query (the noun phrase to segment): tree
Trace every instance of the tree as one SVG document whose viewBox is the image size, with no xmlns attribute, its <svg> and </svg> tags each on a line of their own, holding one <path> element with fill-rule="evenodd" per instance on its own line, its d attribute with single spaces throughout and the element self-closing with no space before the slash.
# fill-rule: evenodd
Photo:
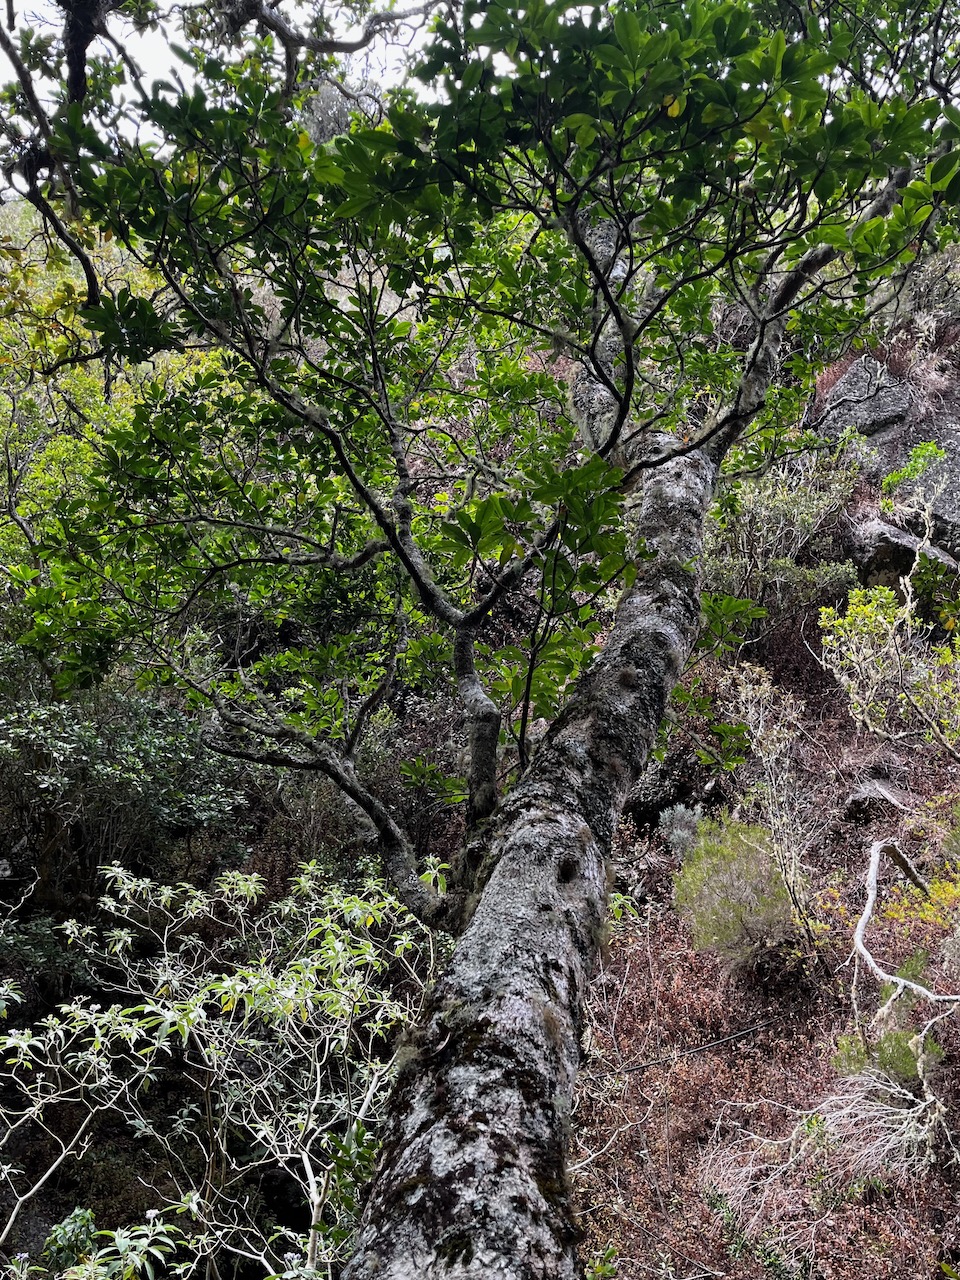
<svg viewBox="0 0 960 1280">
<path fill-rule="evenodd" d="M 603 933 L 610 844 L 620 810 L 647 757 L 699 626 L 697 567 L 704 522 L 723 465 L 756 469 L 796 442 L 812 369 L 860 338 L 924 253 L 951 232 L 948 214 L 960 191 L 954 94 L 958 16 L 946 4 L 630 3 L 609 7 L 537 2 L 463 6 L 437 18 L 419 64 L 434 101 L 398 90 L 377 120 L 357 118 L 350 135 L 316 144 L 308 104 L 337 47 L 328 14 L 301 31 L 274 6 L 218 7 L 187 19 L 189 85 L 144 85 L 127 57 L 102 78 L 127 78 L 133 95 L 125 108 L 87 89 L 68 59 L 68 104 L 45 114 L 34 82 L 48 65 L 34 38 L 0 40 L 16 72 L 7 169 L 82 266 L 93 348 L 109 363 L 144 364 L 166 351 L 214 350 L 191 379 L 156 377 L 131 419 L 104 433 L 93 494 L 61 506 L 35 536 L 82 593 L 93 579 L 110 608 L 98 624 L 130 637 L 217 711 L 216 750 L 325 774 L 377 830 L 385 871 L 415 914 L 458 935 L 453 957 L 404 1056 L 349 1276 L 574 1276 L 577 1233 L 563 1171 L 581 1004 Z M 454 685 L 466 733 L 466 835 L 443 886 L 424 881 L 418 851 L 356 763 L 364 730 L 398 685 L 433 690 Z M 88 254 L 57 209 L 61 192 L 156 276 L 153 290 L 102 289 Z M 80 632 L 27 637 L 50 657 L 71 652 Z M 550 721 L 534 752 L 531 720 Z"/>
</svg>

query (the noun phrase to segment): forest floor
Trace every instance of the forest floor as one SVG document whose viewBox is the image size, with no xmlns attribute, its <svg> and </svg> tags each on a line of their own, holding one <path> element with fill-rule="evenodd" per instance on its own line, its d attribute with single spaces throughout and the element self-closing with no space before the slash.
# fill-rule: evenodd
<svg viewBox="0 0 960 1280">
<path fill-rule="evenodd" d="M 935 909 L 933 898 L 954 905 L 959 888 L 955 807 L 960 794 L 957 767 L 929 748 L 898 749 L 861 738 L 846 715 L 837 689 L 805 660 L 777 674 L 806 700 L 792 760 L 794 783 L 802 788 L 807 819 L 803 859 L 816 926 L 815 945 L 798 950 L 773 946 L 754 967 L 733 972 L 715 955 L 694 949 L 689 923 L 673 906 L 678 861 L 657 829 L 627 826 L 620 839 L 620 878 L 638 905 L 639 917 L 616 924 L 593 993 L 574 1128 L 572 1170 L 585 1237 L 584 1256 L 620 1280 L 763 1280 L 899 1280 L 943 1277 L 960 1259 L 957 1159 L 950 1135 L 960 1133 L 960 1091 L 953 1066 L 960 1046 L 956 1015 L 935 1027 L 940 1062 L 926 1065 L 924 1079 L 901 1075 L 894 1097 L 867 1074 L 850 1072 L 850 1042 L 906 1044 L 923 1019 L 920 1010 L 902 1004 L 876 1021 L 886 991 L 854 958 L 853 931 L 863 909 L 869 846 L 876 840 L 895 836 L 935 892 L 925 899 L 891 866 L 882 871 L 878 908 L 866 938 L 889 972 L 912 962 L 937 989 L 958 990 L 950 911 Z M 729 809 L 749 808 L 750 772 L 741 771 L 723 784 Z M 904 806 L 862 798 L 863 783 L 880 777 Z M 694 783 L 686 803 L 710 793 Z M 696 778 L 695 761 L 678 771 Z"/>
</svg>

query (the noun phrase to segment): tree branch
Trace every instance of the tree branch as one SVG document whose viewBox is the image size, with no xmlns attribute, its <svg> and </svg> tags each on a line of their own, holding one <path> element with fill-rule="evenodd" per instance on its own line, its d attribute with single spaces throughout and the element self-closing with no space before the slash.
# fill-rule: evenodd
<svg viewBox="0 0 960 1280">
<path fill-rule="evenodd" d="M 887 853 L 902 869 L 904 856 L 896 842 L 890 839 L 882 839 L 874 842 L 871 847 L 866 883 L 866 901 L 854 933 L 854 950 L 866 963 L 871 972 L 885 985 L 893 985 L 893 1000 L 906 990 L 934 1004 L 960 1005 L 960 994 L 939 994 L 920 984 L 897 974 L 888 973 L 876 960 L 865 943 L 865 934 L 874 912 L 877 903 L 879 872 L 882 858 Z M 912 878 L 916 883 L 916 872 Z"/>
<path fill-rule="evenodd" d="M 469 761 L 467 827 L 472 829 L 492 814 L 497 804 L 497 753 L 501 720 L 500 711 L 485 690 L 476 670 L 475 659 L 476 628 L 461 625 L 457 632 L 454 645 L 454 667 L 459 697 L 467 719 Z M 473 885 L 464 885 L 464 889 L 471 890 Z"/>
</svg>

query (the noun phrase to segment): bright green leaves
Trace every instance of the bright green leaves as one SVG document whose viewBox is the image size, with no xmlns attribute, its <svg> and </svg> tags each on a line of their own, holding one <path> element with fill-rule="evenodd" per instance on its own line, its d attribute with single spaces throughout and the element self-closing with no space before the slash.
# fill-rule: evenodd
<svg viewBox="0 0 960 1280">
<path fill-rule="evenodd" d="M 615 77 L 619 82 L 635 88 L 643 86 L 651 97 L 655 96 L 661 83 L 665 83 L 663 67 L 670 68 L 683 63 L 686 48 L 683 44 L 681 32 L 671 27 L 657 29 L 657 24 L 652 29 L 642 24 L 638 11 L 629 5 L 622 5 L 614 12 L 612 39 L 608 30 L 606 36 L 610 43 L 598 44 L 592 52 L 597 66 L 616 72 L 627 72 L 627 78 Z M 668 115 L 674 117 L 680 115 L 682 108 L 679 102 L 675 99 L 666 105 Z"/>
<path fill-rule="evenodd" d="M 420 756 L 400 762 L 399 771 L 405 785 L 422 793 L 423 798 L 431 797 L 443 804 L 459 804 L 467 799 L 467 788 L 464 778 L 448 776 L 439 765 Z M 441 893 L 445 892 L 445 882 L 441 873 L 438 877 L 438 888 Z"/>
<path fill-rule="evenodd" d="M 826 98 L 822 81 L 834 64 L 829 54 L 796 41 L 789 45 L 782 30 L 764 36 L 748 6 L 726 3 L 658 8 L 627 2 L 615 8 L 612 23 L 604 22 L 600 10 L 572 12 L 560 5 L 548 7 L 555 23 L 536 22 L 530 11 L 493 5 L 475 28 L 467 24 L 454 45 L 450 28 L 441 28 L 437 55 L 424 67 L 424 75 L 445 68 L 456 128 L 448 130 L 442 110 L 435 140 L 444 151 L 451 141 L 474 152 L 474 167 L 505 142 L 519 144 L 525 127 L 525 143 L 546 138 L 542 123 L 553 120 L 566 131 L 579 152 L 565 158 L 579 177 L 601 161 L 600 154 L 579 155 L 600 140 L 606 156 L 615 155 L 617 165 L 649 160 L 663 149 L 678 166 L 683 157 L 671 154 L 680 129 L 687 148 L 720 130 L 767 140 L 782 129 L 781 114 L 793 109 L 792 127 Z M 490 51 L 511 62 L 509 72 L 493 73 Z M 509 80 L 509 104 L 503 93 Z"/>
<path fill-rule="evenodd" d="M 161 134 L 162 143 L 142 148 L 124 148 L 119 160 L 104 166 L 98 153 L 79 139 L 85 200 L 91 213 L 122 240 L 135 246 L 163 244 L 158 266 L 184 302 L 183 324 L 193 332 L 228 331 L 233 327 L 261 333 L 266 326 L 263 291 L 268 288 L 275 302 L 270 317 L 275 327 L 291 322 L 294 310 L 323 319 L 332 311 L 326 288 L 338 269 L 343 246 L 329 220 L 318 226 L 318 211 L 343 203 L 346 174 L 334 155 L 316 146 L 290 115 L 279 88 L 249 75 L 172 97 L 159 93 L 151 107 L 151 128 Z M 152 319 L 147 302 L 120 297 L 93 311 L 92 319 L 111 347 L 138 359 L 155 350 L 175 348 L 184 330 Z M 297 244 L 294 262 L 289 250 Z"/>
<path fill-rule="evenodd" d="M 422 154 L 466 178 L 465 187 L 491 206 L 515 193 L 516 175 L 499 168 L 505 147 L 517 154 L 538 154 L 538 172 L 556 174 L 544 187 L 558 210 L 599 196 L 592 184 L 610 172 L 621 219 L 633 218 L 667 239 L 703 200 L 711 212 L 709 224 L 687 225 L 686 235 L 703 243 L 712 233 L 729 244 L 731 234 L 742 234 L 750 209 L 784 208 L 814 192 L 824 223 L 835 211 L 837 226 L 849 231 L 851 204 L 868 182 L 885 179 L 907 156 L 927 150 L 931 106 L 923 101 L 878 100 L 852 84 L 838 90 L 838 64 L 853 57 L 854 32 L 837 22 L 823 35 L 815 24 L 803 34 L 762 26 L 753 5 L 701 2 L 664 7 L 624 2 L 608 18 L 601 8 L 577 9 L 562 4 L 521 8 L 502 3 L 468 14 L 461 31 L 444 24 L 422 74 L 444 72 L 451 105 L 437 109 L 436 124 L 421 120 L 431 137 L 419 139 Z"/>
<path fill-rule="evenodd" d="M 687 682 L 687 686 L 677 685 L 671 699 L 681 711 L 686 722 L 696 725 L 698 735 L 693 744 L 698 760 L 710 767 L 730 771 L 744 763 L 750 748 L 747 726 L 741 722 L 729 722 L 718 719 L 717 697 L 714 693 L 706 690 L 701 676 L 693 675 Z M 658 759 L 666 758 L 666 742 L 673 727 L 668 721 L 664 726 L 665 738 L 656 754 Z"/>
<path fill-rule="evenodd" d="M 574 552 L 604 556 L 612 554 L 620 557 L 622 563 L 625 555 L 623 535 L 620 529 L 620 514 L 622 499 L 619 489 L 621 473 L 597 456 L 591 456 L 585 463 L 557 470 L 545 464 L 532 467 L 526 474 L 526 492 L 532 502 L 548 505 L 556 510 L 560 542 Z"/>
<path fill-rule="evenodd" d="M 468 503 L 453 513 L 451 518 L 443 521 L 437 544 L 437 550 L 448 555 L 451 566 L 456 569 L 479 559 L 502 567 L 522 549 L 518 541 L 534 518 L 533 509 L 527 500 L 516 502 L 501 494 L 492 494 L 485 498 Z"/>
<path fill-rule="evenodd" d="M 75 688 L 88 688 L 104 679 L 115 653 L 118 635 L 126 629 L 117 610 L 101 600 L 89 581 L 54 562 L 42 576 L 35 567 L 11 566 L 10 579 L 21 589 L 22 610 L 30 619 L 29 627 L 16 639 L 19 644 L 36 655 L 47 671 L 56 693 L 64 694 Z"/>
<path fill-rule="evenodd" d="M 703 623 L 696 647 L 699 651 L 718 655 L 735 651 L 743 644 L 752 623 L 767 616 L 767 609 L 756 605 L 753 601 L 719 593 L 704 592 L 701 596 Z"/>
<path fill-rule="evenodd" d="M 632 287 L 653 283 L 668 295 L 634 340 L 636 363 L 656 370 L 650 382 L 663 385 L 663 368 L 676 365 L 679 345 L 691 388 L 709 372 L 709 384 L 725 394 L 739 355 L 710 340 L 717 303 L 731 274 L 760 275 L 772 250 L 789 266 L 814 246 L 828 245 L 856 264 L 856 288 L 869 291 L 877 277 L 895 269 L 956 177 L 955 169 L 940 164 L 932 192 L 908 186 L 899 211 L 881 227 L 853 229 L 872 194 L 908 156 L 928 153 L 934 108 L 927 102 L 873 94 L 841 69 L 870 43 L 865 21 L 854 30 L 839 21 L 788 30 L 762 20 L 755 6 L 720 0 L 657 7 L 631 0 L 616 7 L 502 3 L 467 9 L 462 26 L 441 22 L 421 74 L 440 76 L 448 100 L 432 110 L 398 106 L 390 118 L 394 130 L 407 118 L 391 155 L 386 140 L 377 144 L 382 171 L 350 196 L 349 212 L 378 209 L 377 186 L 389 218 L 414 207 L 422 221 L 452 219 L 453 253 L 475 300 L 537 319 L 586 346 L 596 281 L 569 243 L 577 219 L 600 214 L 619 230 L 621 263 L 630 265 L 616 294 L 629 311 Z M 526 230 L 530 246 L 495 258 L 467 242 L 465 213 L 489 222 L 496 208 L 519 209 L 537 220 Z M 670 396 L 645 389 L 641 412 L 664 411 L 671 422 Z"/>
<path fill-rule="evenodd" d="M 563 624 L 539 614 L 529 637 L 524 637 L 524 642 L 481 654 L 488 685 L 492 694 L 505 709 L 512 734 L 519 739 L 531 721 L 549 721 L 557 714 L 566 691 L 579 676 L 598 650 L 600 626 L 595 609 L 590 609 L 590 619 L 582 625 Z"/>
<path fill-rule="evenodd" d="M 941 135 L 950 139 L 960 135 L 960 108 L 950 102 L 945 101 L 940 105 L 946 122 L 941 129 Z"/>
<path fill-rule="evenodd" d="M 537 554 L 536 572 L 514 609 L 525 619 L 522 636 L 502 646 L 482 645 L 480 663 L 492 695 L 500 701 L 523 751 L 529 721 L 553 718 L 567 689 L 595 653 L 611 596 L 632 579 L 629 548 L 621 517 L 621 499 L 616 487 L 620 476 L 595 457 L 584 465 L 556 471 L 545 466 L 527 475 L 527 497 L 520 509 L 552 513 L 551 538 Z"/>
<path fill-rule="evenodd" d="M 945 189 L 960 162 L 960 152 L 950 152 L 939 157 L 930 167 L 928 173 L 928 179 L 932 188 Z"/>
<path fill-rule="evenodd" d="M 756 38 L 753 32 L 754 25 L 749 10 L 730 4 L 712 7 L 699 6 L 705 27 L 709 22 L 709 32 L 718 55 L 725 59 L 738 57 L 756 48 Z M 779 57 L 783 56 L 781 38 Z"/>
<path fill-rule="evenodd" d="M 217 682 L 218 694 L 228 697 L 237 706 L 258 710 L 258 688 L 265 686 L 271 690 L 273 702 L 287 724 L 313 737 L 334 741 L 344 741 L 352 727 L 351 712 L 372 694 L 384 677 L 397 638 L 383 614 L 377 612 L 377 635 L 356 616 L 357 632 L 331 637 L 326 643 L 313 637 L 309 646 L 268 652 L 249 664 L 242 678 L 225 673 Z M 318 608 L 336 608 L 335 592 L 314 591 L 313 604 Z"/>
<path fill-rule="evenodd" d="M 517 495 L 495 493 L 465 502 L 441 521 L 437 550 L 449 556 L 452 567 L 458 570 L 469 564 L 502 567 L 516 556 L 524 557 L 533 550 L 534 541 L 549 536 L 559 542 L 561 550 L 553 555 L 551 574 L 559 590 L 568 597 L 573 590 L 598 590 L 624 570 L 627 556 L 620 518 L 621 499 L 617 489 L 620 474 L 595 456 L 585 464 L 562 467 L 545 459 L 529 467 L 520 482 L 523 490 Z M 588 557 L 576 570 L 563 558 L 566 551 L 577 557 Z"/>
<path fill-rule="evenodd" d="M 630 552 L 622 519 L 619 473 L 595 457 L 582 465 L 553 463 L 545 456 L 525 466 L 518 494 L 493 493 L 451 509 L 449 494 L 439 506 L 444 513 L 433 548 L 437 559 L 482 585 L 525 556 L 532 564 L 511 606 L 510 638 L 506 643 L 482 642 L 477 653 L 485 685 L 504 711 L 507 724 L 522 744 L 530 721 L 553 717 L 566 690 L 594 653 L 611 596 L 631 579 Z M 414 660 L 419 668 L 450 659 L 419 640 L 408 645 L 407 663 Z M 503 632 L 503 621 L 495 622 L 493 633 Z"/>
<path fill-rule="evenodd" d="M 185 615 L 203 632 L 204 680 L 250 710 L 264 689 L 294 729 L 341 741 L 350 735 L 351 709 L 373 695 L 396 659 L 409 680 L 441 681 L 449 667 L 449 636 L 426 617 L 430 606 L 448 623 L 508 580 L 516 589 L 483 640 L 482 666 L 523 742 L 528 719 L 550 715 L 596 639 L 607 596 L 630 578 L 618 480 L 578 437 L 565 403 L 585 361 L 621 407 L 622 438 L 637 442 L 646 424 L 690 441 L 734 400 L 765 304 L 784 273 L 812 249 L 835 251 L 837 288 L 797 287 L 811 314 L 788 322 L 788 341 L 805 352 L 818 347 L 818 327 L 846 335 L 851 296 L 900 263 L 960 185 L 953 149 L 960 115 L 872 78 L 897 76 L 859 10 L 804 24 L 785 7 L 726 0 L 582 5 L 571 0 L 474 0 L 438 19 L 420 74 L 440 87 L 433 106 L 399 91 L 376 128 L 364 123 L 331 144 L 315 144 L 262 36 L 235 65 L 191 53 L 191 89 L 158 86 L 145 111 L 150 145 L 107 147 L 74 111 L 63 120 L 87 210 L 159 272 L 166 294 L 141 281 L 111 294 L 84 317 L 112 357 L 137 363 L 192 342 L 223 344 L 230 357 L 144 387 L 138 412 L 104 431 L 90 492 L 55 506 L 63 543 L 113 599 L 131 598 L 174 633 Z M 750 447 L 767 455 L 799 416 L 805 375 L 789 368 L 757 417 Z M 862 217 L 895 168 L 920 157 L 892 216 Z M 712 600 L 713 644 L 730 648 L 744 623 L 733 596 Z M 22 581 L 42 631 L 55 582 Z"/>
<path fill-rule="evenodd" d="M 367 129 L 337 140 L 337 167 L 343 175 L 339 184 L 345 196 L 333 209 L 333 217 L 339 219 L 354 219 L 359 215 L 368 214 L 377 221 L 383 205 L 383 184 L 376 181 L 383 173 L 383 165 L 399 151 L 402 157 L 406 152 L 402 139 L 390 131 Z M 423 188 L 415 183 L 414 189 L 419 195 Z M 395 200 L 400 195 L 399 191 L 391 193 Z"/>
<path fill-rule="evenodd" d="M 928 170 L 927 177 L 932 197 L 940 200 L 948 206 L 955 206 L 960 200 L 960 150 L 952 150 L 942 155 L 932 163 Z"/>
</svg>

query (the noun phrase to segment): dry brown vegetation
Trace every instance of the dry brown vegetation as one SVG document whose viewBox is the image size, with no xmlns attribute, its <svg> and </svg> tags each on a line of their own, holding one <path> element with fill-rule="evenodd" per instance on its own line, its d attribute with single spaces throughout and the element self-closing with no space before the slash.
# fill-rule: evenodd
<svg viewBox="0 0 960 1280">
<path fill-rule="evenodd" d="M 859 734 L 835 688 L 805 650 L 770 647 L 765 655 L 778 680 L 804 703 L 789 769 L 820 832 L 803 850 L 817 944 L 801 956 L 773 951 L 760 966 L 734 973 L 692 946 L 690 927 L 674 908 L 671 883 L 680 861 L 654 828 L 625 827 L 620 852 L 641 915 L 615 928 L 591 1004 L 583 1078 L 575 1120 L 573 1168 L 588 1256 L 598 1260 L 613 1245 L 619 1280 L 796 1277 L 880 1280 L 943 1275 L 939 1263 L 960 1260 L 955 1134 L 960 1133 L 960 1106 L 955 1077 L 960 1035 L 957 1016 L 946 1017 L 932 1031 L 937 1047 L 918 1077 L 870 1075 L 877 1064 L 843 1062 L 843 1045 L 881 1043 L 902 1053 L 929 1011 L 906 1000 L 877 1022 L 887 992 L 853 957 L 853 930 L 863 907 L 867 852 L 874 840 L 894 836 L 932 889 L 926 897 L 893 866 L 884 868 L 877 912 L 867 932 L 868 946 L 890 973 L 905 965 L 938 991 L 958 990 L 951 941 L 960 895 L 956 863 L 958 766 L 930 747 L 906 751 Z M 757 764 L 750 760 L 715 789 L 738 814 L 755 815 Z M 869 782 L 881 778 L 903 808 L 871 795 Z M 912 1144 L 906 1125 L 922 1124 Z"/>
</svg>

